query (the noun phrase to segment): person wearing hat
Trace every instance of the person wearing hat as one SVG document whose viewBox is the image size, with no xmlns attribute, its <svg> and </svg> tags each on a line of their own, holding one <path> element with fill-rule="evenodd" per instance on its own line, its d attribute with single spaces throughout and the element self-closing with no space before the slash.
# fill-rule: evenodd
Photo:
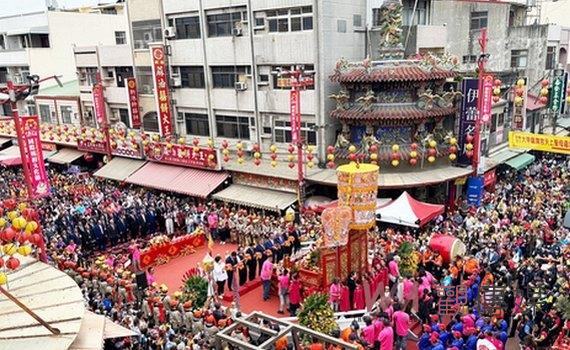
<svg viewBox="0 0 570 350">
<path fill-rule="evenodd" d="M 432 346 L 431 341 L 430 343 L 431 331 L 432 333 L 431 328 L 429 325 L 424 324 L 423 327 L 423 331 L 419 339 L 417 344 L 418 346 L 418 350 L 430 350 Z"/>
<path fill-rule="evenodd" d="M 179 329 L 183 324 L 183 320 L 182 313 L 179 309 L 179 303 L 177 300 L 173 299 L 170 302 L 170 311 L 168 311 L 168 318 L 170 323 L 174 329 Z"/>
</svg>

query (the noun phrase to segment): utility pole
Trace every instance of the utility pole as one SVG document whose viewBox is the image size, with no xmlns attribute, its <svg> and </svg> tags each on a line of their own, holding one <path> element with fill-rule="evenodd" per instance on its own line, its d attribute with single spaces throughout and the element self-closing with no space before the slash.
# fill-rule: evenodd
<svg viewBox="0 0 570 350">
<path fill-rule="evenodd" d="M 304 163 L 303 141 L 301 135 L 301 122 L 300 99 L 300 91 L 314 85 L 314 71 L 305 71 L 300 65 L 293 70 L 290 71 L 284 70 L 277 72 L 278 77 L 284 78 L 288 78 L 288 82 L 283 86 L 291 86 L 290 99 L 290 119 L 292 143 L 297 147 L 298 193 L 299 214 L 303 209 L 303 204 L 305 193 L 305 180 L 303 163 Z"/>
</svg>

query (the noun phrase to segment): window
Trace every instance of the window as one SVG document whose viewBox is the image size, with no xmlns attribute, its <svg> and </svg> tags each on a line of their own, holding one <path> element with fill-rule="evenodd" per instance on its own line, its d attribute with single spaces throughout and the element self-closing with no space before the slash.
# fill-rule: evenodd
<svg viewBox="0 0 570 350">
<path fill-rule="evenodd" d="M 347 29 L 347 25 L 346 20 L 338 19 L 337 22 L 337 31 L 340 33 L 346 33 Z"/>
<path fill-rule="evenodd" d="M 158 116 L 156 112 L 147 112 L 143 117 L 143 127 L 145 131 L 152 132 L 159 132 L 159 127 Z"/>
<path fill-rule="evenodd" d="M 0 50 L 4 50 L 6 49 L 5 38 L 3 34 L 0 34 Z"/>
<path fill-rule="evenodd" d="M 181 79 L 181 87 L 186 88 L 194 88 L 203 89 L 205 86 L 204 74 L 204 70 L 202 66 L 180 66 L 178 67 L 174 67 L 174 69 L 179 75 Z"/>
<path fill-rule="evenodd" d="M 283 66 L 273 66 L 271 67 L 271 71 L 273 72 L 281 70 L 292 70 L 296 69 L 296 65 L 285 65 Z M 277 74 L 272 74 L 273 84 L 273 88 L 276 89 L 278 88 L 283 89 L 290 89 L 290 87 L 278 87 L 278 80 L 279 78 Z M 305 71 L 313 71 L 314 69 L 314 65 L 310 64 L 304 64 L 306 65 L 302 65 Z M 306 88 L 310 90 L 314 89 L 314 85 L 313 86 L 309 86 Z"/>
<path fill-rule="evenodd" d="M 41 104 L 39 104 L 39 109 L 40 119 L 42 123 L 51 123 L 51 109 L 49 105 Z"/>
<path fill-rule="evenodd" d="M 488 12 L 486 11 L 481 11 L 477 12 L 471 12 L 470 26 L 470 30 L 479 30 L 483 28 L 487 28 L 488 18 Z"/>
<path fill-rule="evenodd" d="M 207 17 L 208 37 L 216 37 L 231 36 L 232 34 L 232 30 L 238 25 L 236 24 L 247 20 L 247 13 L 245 9 L 239 9 L 233 8 L 226 12 L 215 14 L 207 14 L 206 19 Z"/>
<path fill-rule="evenodd" d="M 523 68 L 527 66 L 527 62 L 528 52 L 527 50 L 511 50 L 511 67 L 514 68 Z"/>
<path fill-rule="evenodd" d="M 291 130 L 291 126 L 289 121 L 280 121 L 276 120 L 274 127 L 274 142 L 279 143 L 288 143 L 292 142 Z M 316 145 L 316 137 L 315 124 L 313 123 L 301 122 L 301 136 L 304 141 L 311 145 Z"/>
<path fill-rule="evenodd" d="M 60 111 L 63 125 L 64 124 L 72 124 L 73 111 L 71 106 L 60 106 Z"/>
<path fill-rule="evenodd" d="M 475 55 L 465 55 L 462 57 L 462 61 L 464 64 L 471 63 L 476 63 L 477 61 L 477 56 Z"/>
<path fill-rule="evenodd" d="M 239 75 L 250 74 L 250 66 L 211 66 L 212 73 L 213 85 L 214 88 L 234 88 L 236 82 L 240 81 Z"/>
<path fill-rule="evenodd" d="M 353 27 L 358 28 L 362 27 L 362 16 L 358 14 L 354 14 L 353 17 Z"/>
<path fill-rule="evenodd" d="M 548 46 L 547 49 L 546 61 L 546 65 L 545 69 L 554 69 L 556 65 L 556 57 L 555 53 L 556 47 L 552 46 Z"/>
<path fill-rule="evenodd" d="M 126 109 L 120 108 L 122 109 L 118 109 L 119 114 L 119 118 L 121 122 L 125 124 L 127 128 L 131 128 L 130 123 L 129 113 L 128 109 Z"/>
<path fill-rule="evenodd" d="M 116 67 L 115 69 L 117 82 L 117 86 L 120 87 L 125 87 L 125 82 L 127 78 L 133 77 L 133 71 L 132 67 Z"/>
<path fill-rule="evenodd" d="M 238 139 L 246 139 L 246 140 L 250 138 L 249 121 L 250 117 L 240 117 L 232 116 L 216 115 L 216 122 L 217 136 Z"/>
<path fill-rule="evenodd" d="M 148 48 L 148 44 L 162 40 L 162 32 L 160 20 L 146 20 L 144 21 L 136 21 L 132 22 L 132 27 L 134 43 L 134 49 L 144 49 Z"/>
<path fill-rule="evenodd" d="M 498 115 L 496 114 L 492 114 L 492 116 L 490 126 L 490 132 L 492 133 L 496 132 L 497 127 L 497 123 Z"/>
<path fill-rule="evenodd" d="M 29 101 L 26 107 L 27 109 L 28 115 L 37 115 L 37 111 L 36 106 L 32 101 Z"/>
<path fill-rule="evenodd" d="M 176 33 L 175 39 L 197 39 L 201 37 L 201 33 L 200 26 L 199 16 L 190 16 L 188 17 L 183 17 L 173 18 L 169 19 L 170 26 L 175 27 Z"/>
<path fill-rule="evenodd" d="M 138 91 L 141 94 L 152 94 L 154 85 L 153 80 L 152 71 L 151 67 L 138 66 L 136 72 L 136 76 Z"/>
<path fill-rule="evenodd" d="M 402 10 L 402 26 L 420 25 L 424 25 L 428 24 L 429 0 L 417 0 L 419 1 L 411 0 L 404 0 Z M 380 8 L 373 8 L 373 26 L 377 27 L 381 25 L 382 20 L 381 15 Z"/>
<path fill-rule="evenodd" d="M 126 36 L 126 32 L 124 31 L 115 31 L 115 37 L 116 45 L 123 45 L 127 43 Z"/>
<path fill-rule="evenodd" d="M 500 113 L 498 116 L 497 128 L 498 127 L 503 127 L 504 125 L 505 119 L 505 115 L 504 113 Z"/>
<path fill-rule="evenodd" d="M 186 134 L 190 135 L 205 136 L 210 136 L 209 128 L 208 115 L 205 114 L 187 113 L 180 112 L 179 114 L 180 118 L 185 120 L 186 128 Z"/>
<path fill-rule="evenodd" d="M 268 28 L 268 32 L 291 32 L 307 30 L 313 30 L 313 23 L 312 6 L 305 6 L 303 7 L 290 8 L 286 9 L 270 10 L 265 11 L 265 14 Z M 263 18 L 256 18 L 256 24 L 258 19 L 263 20 Z"/>
</svg>

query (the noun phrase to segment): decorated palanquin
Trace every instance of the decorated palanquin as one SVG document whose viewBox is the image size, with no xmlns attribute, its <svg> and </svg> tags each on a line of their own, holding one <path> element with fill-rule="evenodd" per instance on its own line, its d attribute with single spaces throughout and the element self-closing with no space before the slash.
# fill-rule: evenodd
<svg viewBox="0 0 570 350">
<path fill-rule="evenodd" d="M 435 162 L 447 162 L 456 160 L 455 139 L 452 135 L 458 98 L 461 94 L 454 89 L 455 85 L 452 81 L 456 75 L 454 69 L 458 63 L 456 58 L 449 55 L 435 55 L 428 53 L 404 59 L 404 49 L 401 43 L 402 5 L 398 0 L 388 0 L 383 3 L 378 19 L 381 26 L 377 32 L 380 49 L 372 53 L 373 59 L 367 58 L 359 62 L 350 62 L 344 59 L 339 59 L 330 80 L 341 85 L 338 92 L 329 96 L 336 101 L 336 107 L 329 116 L 339 121 L 341 126 L 334 149 L 336 159 L 340 162 L 357 158 L 361 161 L 375 163 L 385 162 L 393 166 L 423 167 Z"/>
<path fill-rule="evenodd" d="M 186 256 L 194 253 L 196 248 L 203 246 L 205 244 L 206 240 L 204 233 L 200 230 L 197 230 L 192 234 L 177 237 L 171 240 L 168 237 L 163 235 L 155 237 L 149 241 L 149 246 L 141 252 L 140 267 L 143 268 L 165 264 L 174 258 L 181 256 Z"/>
<path fill-rule="evenodd" d="M 368 263 L 368 253 L 367 234 L 369 229 L 375 225 L 376 196 L 378 187 L 378 166 L 370 164 L 359 164 L 355 162 L 337 168 L 338 188 L 338 206 L 334 208 L 328 208 L 323 211 L 321 218 L 323 226 L 323 232 L 316 248 L 305 259 L 305 263 L 299 271 L 302 283 L 309 287 L 326 288 L 335 277 L 346 279 L 351 272 L 361 273 L 366 271 Z"/>
</svg>

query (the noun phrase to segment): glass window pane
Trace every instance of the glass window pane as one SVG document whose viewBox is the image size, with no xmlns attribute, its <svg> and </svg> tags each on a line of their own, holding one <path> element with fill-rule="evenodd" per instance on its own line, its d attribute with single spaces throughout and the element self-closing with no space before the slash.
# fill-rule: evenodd
<svg viewBox="0 0 570 350">
<path fill-rule="evenodd" d="M 312 30 L 313 28 L 313 18 L 311 17 L 304 17 L 303 20 L 303 30 Z"/>
<path fill-rule="evenodd" d="M 295 18 L 291 18 L 291 31 L 301 31 L 302 29 L 301 22 L 301 18 L 299 17 L 293 17 Z"/>
<path fill-rule="evenodd" d="M 278 31 L 281 32 L 288 32 L 288 20 L 287 18 L 283 18 L 278 20 Z"/>
<path fill-rule="evenodd" d="M 290 10 L 290 14 L 293 15 L 297 14 L 301 14 L 301 8 L 293 8 Z"/>
<path fill-rule="evenodd" d="M 275 19 L 271 19 L 268 21 L 269 25 L 269 32 L 277 32 L 277 20 Z"/>
</svg>

